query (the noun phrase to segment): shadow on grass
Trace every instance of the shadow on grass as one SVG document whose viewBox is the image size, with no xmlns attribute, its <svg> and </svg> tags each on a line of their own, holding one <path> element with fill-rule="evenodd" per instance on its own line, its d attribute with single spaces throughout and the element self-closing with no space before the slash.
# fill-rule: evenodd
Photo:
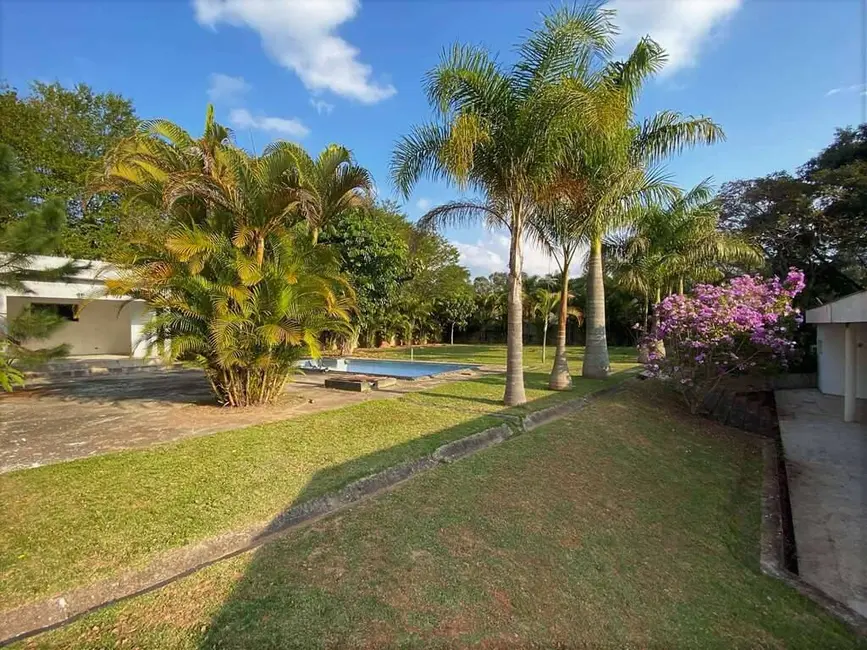
<svg viewBox="0 0 867 650">
<path fill-rule="evenodd" d="M 304 558 L 318 552 L 316 535 L 300 535 L 268 541 L 255 551 L 241 578 L 235 582 L 229 595 L 212 618 L 200 641 L 200 649 L 324 647 L 345 644 L 353 628 L 359 626 L 359 616 L 372 623 L 392 621 L 394 614 L 390 605 L 371 598 L 354 600 L 351 607 L 320 587 L 309 584 L 309 575 L 304 576 Z M 501 415 L 520 415 L 558 405 L 569 399 L 575 399 L 627 377 L 627 373 L 619 373 L 619 377 L 585 386 L 590 380 L 576 379 L 572 390 L 553 392 L 530 401 L 522 407 L 503 408 L 501 400 L 490 397 L 452 394 L 446 390 L 451 387 L 457 392 L 473 383 L 496 390 L 504 386 L 504 377 L 500 375 L 481 376 L 472 380 L 451 382 L 434 389 L 408 395 L 406 399 L 457 399 L 480 406 L 479 417 L 408 442 L 364 456 L 317 472 L 290 506 L 274 519 L 260 537 L 265 537 L 315 517 L 292 511 L 297 506 L 313 502 L 375 472 L 388 473 L 391 480 L 408 478 L 393 468 L 410 466 L 409 461 L 428 455 L 442 445 L 494 427 L 508 426 Z M 547 383 L 547 373 L 529 373 L 525 375 L 528 389 L 536 390 Z M 423 461 L 425 470 L 436 467 L 438 462 Z M 296 548 L 299 543 L 306 549 L 300 555 Z M 385 639 L 380 644 L 389 645 Z"/>
</svg>

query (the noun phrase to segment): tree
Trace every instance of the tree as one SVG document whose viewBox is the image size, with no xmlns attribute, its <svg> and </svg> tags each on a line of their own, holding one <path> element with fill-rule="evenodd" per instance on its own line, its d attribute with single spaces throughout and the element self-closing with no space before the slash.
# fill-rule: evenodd
<svg viewBox="0 0 867 650">
<path fill-rule="evenodd" d="M 453 346 L 455 327 L 465 328 L 475 309 L 474 292 L 473 287 L 469 282 L 469 272 L 463 267 L 453 264 L 449 264 L 441 271 L 439 284 L 436 289 L 435 308 L 449 329 L 449 341 Z"/>
<path fill-rule="evenodd" d="M 213 120 L 213 109 L 208 107 L 204 136 L 195 140 L 170 121 L 148 122 L 138 134 L 120 143 L 109 157 L 100 183 L 146 205 L 160 204 L 169 224 L 168 237 L 147 238 L 136 246 L 135 257 L 117 279 L 106 282 L 110 291 L 147 301 L 156 314 L 144 330 L 150 344 L 167 350 L 168 356 L 203 368 L 219 401 L 234 407 L 273 401 L 281 392 L 293 368 L 293 363 L 306 354 L 318 356 L 320 338 L 326 333 L 347 329 L 354 298 L 331 250 L 314 244 L 310 226 L 300 208 L 295 149 L 280 141 L 268 146 L 260 156 L 253 156 L 231 144 L 228 131 Z"/>
<path fill-rule="evenodd" d="M 553 390 L 564 390 L 573 385 L 569 371 L 566 350 L 567 323 L 569 312 L 569 278 L 571 266 L 579 247 L 584 240 L 583 223 L 575 218 L 564 201 L 555 200 L 544 207 L 539 213 L 533 227 L 534 235 L 555 261 L 558 267 L 559 295 L 558 303 L 560 310 L 557 320 L 558 330 L 554 363 L 549 378 L 549 388 Z M 545 354 L 543 344 L 543 363 Z"/>
<path fill-rule="evenodd" d="M 356 206 L 343 212 L 323 229 L 320 241 L 333 249 L 339 258 L 341 274 L 344 274 L 356 293 L 357 309 L 351 317 L 356 335 L 363 346 L 372 345 L 397 310 L 401 283 L 412 277 L 410 272 L 408 224 L 404 216 L 390 203 Z"/>
<path fill-rule="evenodd" d="M 867 124 L 855 129 L 842 129 L 837 132 L 834 142 L 800 168 L 796 174 L 779 172 L 760 178 L 734 181 L 723 185 L 719 194 L 723 224 L 726 228 L 754 241 L 763 249 L 767 261 L 766 272 L 782 276 L 793 266 L 805 270 L 807 288 L 794 299 L 803 307 L 812 307 L 864 288 L 867 283 L 867 215 Z"/>
<path fill-rule="evenodd" d="M 0 290 L 9 289 L 24 293 L 28 292 L 27 281 L 57 281 L 75 272 L 80 267 L 70 263 L 51 268 L 34 269 L 33 255 L 51 253 L 57 248 L 65 219 L 62 202 L 58 200 L 40 201 L 34 199 L 36 184 L 34 175 L 21 172 L 11 148 L 0 143 Z M 64 355 L 67 351 L 66 346 L 38 349 L 31 348 L 34 342 L 46 338 L 64 322 L 55 313 L 26 309 L 13 319 L 0 321 L 0 388 L 6 391 L 24 383 L 23 369 L 48 359 Z"/>
<path fill-rule="evenodd" d="M 554 310 L 560 302 L 560 293 L 543 288 L 539 288 L 534 291 L 529 300 L 530 309 L 528 310 L 532 318 L 538 318 L 542 335 L 542 363 L 546 362 L 547 333 L 549 326 L 555 318 Z"/>
<path fill-rule="evenodd" d="M 88 194 L 86 190 L 88 176 L 93 165 L 122 138 L 131 135 L 135 130 L 137 119 L 130 101 L 115 93 L 97 93 L 82 83 L 69 90 L 57 83 L 33 82 L 28 95 L 20 96 L 17 91 L 7 86 L 0 87 L 0 141 L 12 147 L 22 169 L 33 175 L 34 199 L 43 200 L 60 199 L 68 216 L 67 230 L 58 249 L 59 253 L 78 258 L 107 258 L 117 247 L 125 244 L 127 216 L 117 196 L 110 193 Z"/>
<path fill-rule="evenodd" d="M 649 38 L 643 38 L 624 62 L 609 62 L 599 74 L 589 79 L 584 99 L 597 117 L 596 121 L 574 120 L 571 137 L 573 145 L 567 149 L 569 155 L 561 165 L 552 194 L 568 204 L 590 247 L 587 264 L 586 345 L 582 371 L 583 376 L 593 378 L 606 377 L 610 371 L 607 349 L 602 246 L 605 235 L 628 222 L 635 208 L 672 197 L 677 189 L 667 183 L 657 166 L 667 157 L 687 147 L 702 143 L 710 144 L 724 137 L 720 127 L 707 118 L 685 118 L 674 111 L 662 111 L 640 123 L 635 118 L 635 109 L 643 84 L 664 66 L 667 57 L 663 49 Z"/>
<path fill-rule="evenodd" d="M 644 307 L 644 333 L 648 334 L 649 306 L 660 302 L 664 293 L 669 294 L 676 290 L 683 295 L 685 283 L 718 281 L 724 277 L 728 268 L 756 268 L 762 263 L 761 251 L 743 237 L 720 229 L 719 218 L 719 203 L 711 198 L 712 193 L 708 182 L 704 181 L 683 195 L 663 205 L 654 205 L 642 211 L 630 226 L 613 237 L 609 249 L 613 275 L 622 286 L 642 296 Z"/>
<path fill-rule="evenodd" d="M 544 18 L 542 27 L 533 31 L 519 47 L 517 63 L 506 69 L 481 48 L 456 44 L 426 77 L 425 90 L 436 115 L 436 121 L 416 128 L 397 143 L 391 165 L 394 183 L 406 197 L 420 177 L 449 180 L 482 196 L 481 200 L 466 199 L 441 206 L 424 215 L 420 223 L 430 227 L 478 220 L 507 229 L 510 235 L 506 389 L 503 401 L 509 406 L 526 402 L 523 380 L 522 341 L 522 282 L 523 242 L 528 223 L 533 219 L 538 193 L 549 180 L 556 161 L 564 154 L 564 129 L 567 121 L 582 108 L 582 96 L 573 80 L 581 77 L 597 58 L 610 54 L 614 32 L 610 11 L 591 4 L 580 9 L 561 9 Z"/>
<path fill-rule="evenodd" d="M 284 143 L 285 148 L 294 156 L 295 166 L 291 181 L 298 191 L 298 213 L 307 221 L 314 245 L 317 241 L 320 232 L 348 209 L 360 205 L 368 199 L 373 186 L 372 180 L 368 171 L 354 162 L 350 150 L 338 145 L 328 145 L 315 160 L 301 146 Z"/>
<path fill-rule="evenodd" d="M 802 319 L 798 309 L 792 306 L 792 300 L 804 287 L 803 272 L 793 269 L 781 281 L 778 276 L 766 281 L 757 276 L 742 276 L 733 278 L 720 286 L 701 284 L 696 286 L 692 295 L 672 294 L 658 304 L 660 323 L 654 335 L 657 341 L 665 341 L 667 355 L 661 359 L 651 351 L 646 367 L 651 375 L 665 378 L 681 393 L 693 413 L 704 404 L 705 399 L 725 378 L 738 375 L 747 376 L 787 367 L 794 355 L 796 347 L 792 334 Z"/>
</svg>

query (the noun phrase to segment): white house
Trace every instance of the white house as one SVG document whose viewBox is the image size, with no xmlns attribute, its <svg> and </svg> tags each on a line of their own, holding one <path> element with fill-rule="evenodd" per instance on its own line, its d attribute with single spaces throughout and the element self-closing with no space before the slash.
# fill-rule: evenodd
<svg viewBox="0 0 867 650">
<path fill-rule="evenodd" d="M 817 325 L 818 377 L 818 388 L 822 393 L 844 396 L 844 420 L 851 423 L 857 419 L 857 399 L 867 399 L 867 290 L 807 311 L 806 321 Z"/>
<path fill-rule="evenodd" d="M 53 310 L 67 320 L 49 339 L 37 342 L 40 347 L 69 344 L 71 356 L 92 355 L 122 355 L 141 357 L 146 356 L 146 346 L 140 342 L 143 324 L 150 318 L 145 303 L 125 297 L 107 296 L 105 290 L 106 279 L 116 276 L 116 270 L 108 263 L 97 261 L 79 261 L 85 267 L 64 281 L 52 282 L 26 282 L 26 292 L 0 287 L 0 329 L 4 326 L 7 319 L 15 318 L 25 307 Z M 34 270 L 58 268 L 71 261 L 65 258 L 44 256 L 34 256 L 31 266 Z"/>
</svg>

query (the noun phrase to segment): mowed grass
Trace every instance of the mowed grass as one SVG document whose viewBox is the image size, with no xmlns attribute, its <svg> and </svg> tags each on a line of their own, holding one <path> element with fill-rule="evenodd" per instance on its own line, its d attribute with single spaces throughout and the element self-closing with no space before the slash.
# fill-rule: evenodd
<svg viewBox="0 0 867 650">
<path fill-rule="evenodd" d="M 483 344 L 455 345 L 437 345 L 414 346 L 412 353 L 408 347 L 393 348 L 365 349 L 357 350 L 352 356 L 380 358 L 409 359 L 411 355 L 417 361 L 459 361 L 505 367 L 506 361 L 506 345 Z M 555 349 L 554 344 L 547 345 L 546 362 L 542 363 L 542 345 L 523 345 L 523 360 L 525 368 L 549 371 L 554 358 Z M 610 347 L 609 354 L 613 369 L 622 364 L 635 364 L 637 353 L 634 347 Z M 570 369 L 574 376 L 580 376 L 584 352 L 584 346 L 568 346 L 567 353 Z"/>
<path fill-rule="evenodd" d="M 158 554 L 217 534 L 270 519 L 291 506 L 340 487 L 363 476 L 429 452 L 444 443 L 503 422 L 489 415 L 506 410 L 502 407 L 503 376 L 485 376 L 477 380 L 453 382 L 420 394 L 382 401 L 373 401 L 291 420 L 205 436 L 143 450 L 130 451 L 0 475 L 0 611 L 81 585 L 91 583 L 127 568 L 140 566 Z M 544 375 L 528 375 L 529 404 L 518 411 L 541 408 L 623 379 L 622 375 L 603 381 L 576 380 L 573 391 L 557 393 L 544 389 Z"/>
<path fill-rule="evenodd" d="M 295 531 L 261 549 L 213 566 L 157 592 L 112 607 L 19 645 L 30 648 L 222 648 L 428 647 L 709 648 L 864 648 L 848 629 L 782 583 L 759 573 L 761 451 L 737 432 L 685 415 L 639 385 L 602 398 L 570 417 L 453 464 L 439 468 L 342 513 Z"/>
</svg>

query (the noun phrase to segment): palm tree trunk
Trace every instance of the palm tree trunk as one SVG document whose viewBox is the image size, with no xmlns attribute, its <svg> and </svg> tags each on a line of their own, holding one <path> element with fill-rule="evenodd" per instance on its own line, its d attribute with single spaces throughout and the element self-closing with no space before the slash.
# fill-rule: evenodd
<svg viewBox="0 0 867 650">
<path fill-rule="evenodd" d="M 521 271 L 522 265 L 521 217 L 519 208 L 513 212 L 513 225 L 510 248 L 507 313 L 507 349 L 506 382 L 504 400 L 505 406 L 512 406 L 524 404 L 526 400 L 524 385 L 522 348 L 523 344 L 523 310 L 522 299 L 523 295 Z"/>
<path fill-rule="evenodd" d="M 257 253 L 256 251 L 257 259 L 257 263 L 260 268 L 262 267 L 264 259 L 265 241 L 264 235 L 259 235 L 257 242 Z"/>
<path fill-rule="evenodd" d="M 451 324 L 450 339 L 450 344 L 454 346 L 454 331 L 455 323 L 454 320 Z"/>
<path fill-rule="evenodd" d="M 565 390 L 572 386 L 572 380 L 568 368 L 566 353 L 566 344 L 568 309 L 569 286 L 568 281 L 569 273 L 568 266 L 564 264 L 561 279 L 560 310 L 559 316 L 556 349 L 554 362 L 549 379 L 549 389 L 554 390 Z"/>
<path fill-rule="evenodd" d="M 543 338 L 542 363 L 545 363 L 546 359 L 546 351 L 547 339 L 548 323 L 547 314 L 543 322 Z"/>
<path fill-rule="evenodd" d="M 679 295 L 684 295 L 684 285 L 683 276 L 679 277 Z"/>
<path fill-rule="evenodd" d="M 587 274 L 587 293 L 586 344 L 582 372 L 582 376 L 589 378 L 605 378 L 609 375 L 610 365 L 607 347 L 605 304 L 602 256 L 602 236 L 592 238 L 591 243 Z"/>
</svg>

